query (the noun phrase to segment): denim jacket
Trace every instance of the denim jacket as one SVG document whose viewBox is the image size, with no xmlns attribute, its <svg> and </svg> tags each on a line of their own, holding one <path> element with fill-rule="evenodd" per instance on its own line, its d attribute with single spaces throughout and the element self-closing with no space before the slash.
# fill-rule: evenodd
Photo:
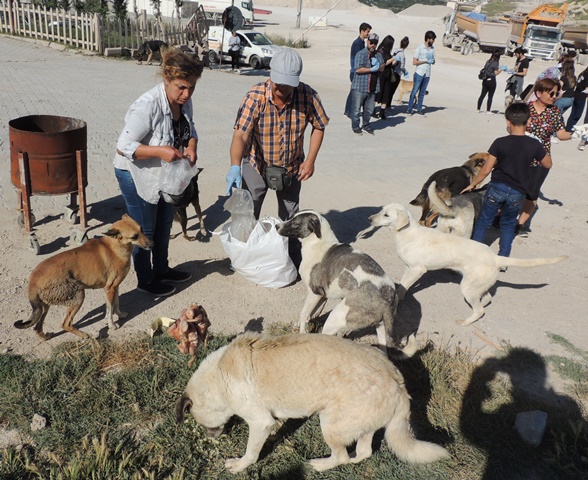
<svg viewBox="0 0 588 480">
<path fill-rule="evenodd" d="M 161 159 L 157 157 L 141 160 L 134 159 L 134 153 L 140 145 L 158 146 L 165 145 L 173 145 L 173 121 L 172 114 L 165 90 L 164 83 L 162 82 L 138 98 L 130 107 L 125 117 L 125 125 L 115 148 L 123 154 L 116 153 L 113 161 L 115 168 L 130 171 L 138 193 L 141 198 L 151 204 L 157 204 L 159 200 L 159 178 L 161 170 Z M 198 138 L 193 119 L 193 108 L 191 98 L 182 108 L 182 113 L 190 124 L 192 138 Z"/>
</svg>

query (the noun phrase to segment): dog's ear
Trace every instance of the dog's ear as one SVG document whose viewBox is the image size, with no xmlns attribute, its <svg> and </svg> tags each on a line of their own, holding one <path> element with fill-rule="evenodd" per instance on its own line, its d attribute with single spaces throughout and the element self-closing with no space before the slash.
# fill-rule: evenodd
<svg viewBox="0 0 588 480">
<path fill-rule="evenodd" d="M 188 411 L 192 406 L 192 402 L 190 398 L 185 394 L 177 401 L 175 411 L 176 419 L 176 423 L 183 423 L 185 416 Z"/>
<path fill-rule="evenodd" d="M 111 228 L 104 232 L 104 235 L 115 238 L 119 238 L 121 237 L 121 233 L 119 229 L 115 228 Z"/>
<path fill-rule="evenodd" d="M 397 211 L 396 226 L 395 224 L 396 231 L 400 231 L 409 226 L 410 224 L 410 220 L 408 214 L 406 210 L 402 209 Z"/>
<path fill-rule="evenodd" d="M 310 219 L 309 226 L 310 229 L 320 240 L 321 236 L 321 225 L 320 218 L 315 215 L 312 215 Z"/>
</svg>

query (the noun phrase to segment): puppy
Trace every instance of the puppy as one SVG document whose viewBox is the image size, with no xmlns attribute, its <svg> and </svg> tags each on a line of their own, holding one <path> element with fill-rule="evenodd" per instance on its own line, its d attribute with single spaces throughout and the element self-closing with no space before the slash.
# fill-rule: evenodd
<svg viewBox="0 0 588 480">
<path fill-rule="evenodd" d="M 481 211 L 485 193 L 485 189 L 482 189 L 455 196 L 446 201 L 438 197 L 435 180 L 429 185 L 428 192 L 428 196 L 431 206 L 431 210 L 437 217 L 437 223 L 436 228 L 442 232 L 456 235 L 467 238 L 471 238 L 475 223 Z"/>
<path fill-rule="evenodd" d="M 336 335 L 340 331 L 346 332 L 376 325 L 379 346 L 385 351 L 395 343 L 390 339 L 393 334 L 397 303 L 395 284 L 374 259 L 346 244 L 339 243 L 325 218 L 315 211 L 306 210 L 297 213 L 289 220 L 276 226 L 278 234 L 291 238 L 298 238 L 302 244 L 302 260 L 299 271 L 302 280 L 308 289 L 306 300 L 300 314 L 300 333 L 305 333 L 308 321 L 319 314 L 328 299 L 342 299 L 330 313 L 323 327 L 322 334 Z M 413 336 L 405 353 L 409 357 L 416 351 Z"/>
<path fill-rule="evenodd" d="M 106 298 L 106 316 L 111 329 L 119 328 L 113 321 L 113 313 L 123 319 L 128 315 L 120 311 L 118 289 L 120 284 L 128 274 L 131 263 L 131 254 L 136 246 L 145 249 L 150 249 L 154 243 L 143 234 L 138 223 L 126 214 L 121 219 L 114 223 L 102 238 L 89 239 L 84 245 L 60 253 L 41 262 L 33 271 L 29 280 L 29 300 L 33 311 L 28 321 L 18 321 L 13 325 L 20 329 L 32 327 L 43 340 L 49 340 L 53 334 L 43 332 L 43 323 L 51 305 L 66 305 L 68 309 L 62 328 L 83 338 L 88 338 L 87 334 L 80 331 L 72 326 L 73 320 L 83 303 L 86 289 L 104 288 Z"/>
<path fill-rule="evenodd" d="M 471 181 L 477 174 L 488 159 L 488 153 L 473 153 L 469 158 L 462 166 L 446 168 L 433 173 L 428 179 L 423 186 L 420 193 L 409 204 L 422 207 L 422 214 L 419 222 L 430 227 L 435 217 L 428 218 L 430 213 L 430 201 L 428 197 L 428 189 L 430 184 L 435 180 L 437 187 L 437 193 L 441 199 L 446 200 L 460 194 L 461 191 L 469 185 Z"/>
<path fill-rule="evenodd" d="M 396 100 L 398 104 L 403 104 L 403 98 L 404 94 L 411 94 L 414 84 L 413 80 L 407 80 L 401 79 L 398 85 L 397 90 L 397 98 Z M 428 95 L 429 91 L 425 91 L 425 95 Z"/>
<path fill-rule="evenodd" d="M 206 237 L 208 233 L 205 226 L 199 201 L 198 175 L 203 169 L 198 167 L 196 175 L 192 179 L 186 190 L 180 195 L 168 195 L 173 199 L 174 209 L 174 219 L 180 223 L 183 235 L 184 238 L 189 241 L 194 241 L 197 236 L 191 237 L 187 234 L 187 207 L 191 204 L 194 206 L 199 223 L 199 230 L 202 236 Z M 175 239 L 179 234 L 170 235 L 170 238 Z"/>
<path fill-rule="evenodd" d="M 371 456 L 373 435 L 380 428 L 386 428 L 385 438 L 388 445 L 400 459 L 409 462 L 430 462 L 448 457 L 448 452 L 438 445 L 416 440 L 409 426 L 410 399 L 399 371 L 383 354 L 371 347 L 340 338 L 316 334 L 292 334 L 274 337 L 248 333 L 238 337 L 229 345 L 221 348 L 204 359 L 189 381 L 185 393 L 176 404 L 176 420 L 182 422 L 188 409 L 197 422 L 206 427 L 210 434 L 219 433 L 233 414 L 243 418 L 250 428 L 245 456 L 226 460 L 226 468 L 233 473 L 241 472 L 257 461 L 259 454 L 277 419 L 300 418 L 319 414 L 323 436 L 331 451 L 330 457 L 310 460 L 310 464 L 316 471 L 323 471 L 347 463 L 357 463 Z M 357 441 L 354 455 L 350 457 L 345 447 Z"/>
<path fill-rule="evenodd" d="M 159 53 L 163 54 L 168 47 L 167 43 L 160 40 L 151 40 L 149 41 L 145 41 L 139 48 L 137 52 L 137 57 L 138 59 L 137 64 L 141 65 L 144 56 L 147 55 L 147 64 L 152 66 L 152 58 L 154 53 Z"/>
<path fill-rule="evenodd" d="M 429 270 L 450 269 L 461 273 L 463 277 L 460 285 L 463 296 L 472 308 L 472 314 L 463 321 L 457 323 L 463 326 L 473 323 L 484 315 L 484 307 L 492 298 L 488 291 L 496 281 L 499 268 L 512 266 L 523 267 L 530 267 L 558 263 L 568 257 L 564 256 L 552 258 L 521 259 L 498 256 L 488 246 L 472 240 L 445 233 L 419 225 L 403 205 L 393 203 L 386 206 L 377 214 L 368 218 L 373 226 L 389 226 L 396 231 L 396 243 L 398 255 L 406 265 L 399 289 L 401 298 L 407 290 Z"/>
</svg>

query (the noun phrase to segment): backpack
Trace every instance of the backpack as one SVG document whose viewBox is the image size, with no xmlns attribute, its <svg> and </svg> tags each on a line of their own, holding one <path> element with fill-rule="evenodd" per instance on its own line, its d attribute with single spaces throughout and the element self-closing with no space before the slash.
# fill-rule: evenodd
<svg viewBox="0 0 588 480">
<path fill-rule="evenodd" d="M 485 67 L 481 69 L 478 75 L 479 80 L 486 80 L 486 69 Z"/>
</svg>

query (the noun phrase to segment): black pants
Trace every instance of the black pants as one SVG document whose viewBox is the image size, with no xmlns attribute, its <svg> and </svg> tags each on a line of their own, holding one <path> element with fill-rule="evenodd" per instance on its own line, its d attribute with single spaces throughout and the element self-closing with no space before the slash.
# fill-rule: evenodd
<svg viewBox="0 0 588 480">
<path fill-rule="evenodd" d="M 497 86 L 495 77 L 482 81 L 482 90 L 479 98 L 477 104 L 477 109 L 480 110 L 484 99 L 488 94 L 487 107 L 487 111 L 490 111 L 491 109 L 493 97 Z"/>
<path fill-rule="evenodd" d="M 239 51 L 234 51 L 230 50 L 229 53 L 229 54 L 231 57 L 231 67 L 233 70 L 238 68 L 238 63 Z"/>
</svg>

